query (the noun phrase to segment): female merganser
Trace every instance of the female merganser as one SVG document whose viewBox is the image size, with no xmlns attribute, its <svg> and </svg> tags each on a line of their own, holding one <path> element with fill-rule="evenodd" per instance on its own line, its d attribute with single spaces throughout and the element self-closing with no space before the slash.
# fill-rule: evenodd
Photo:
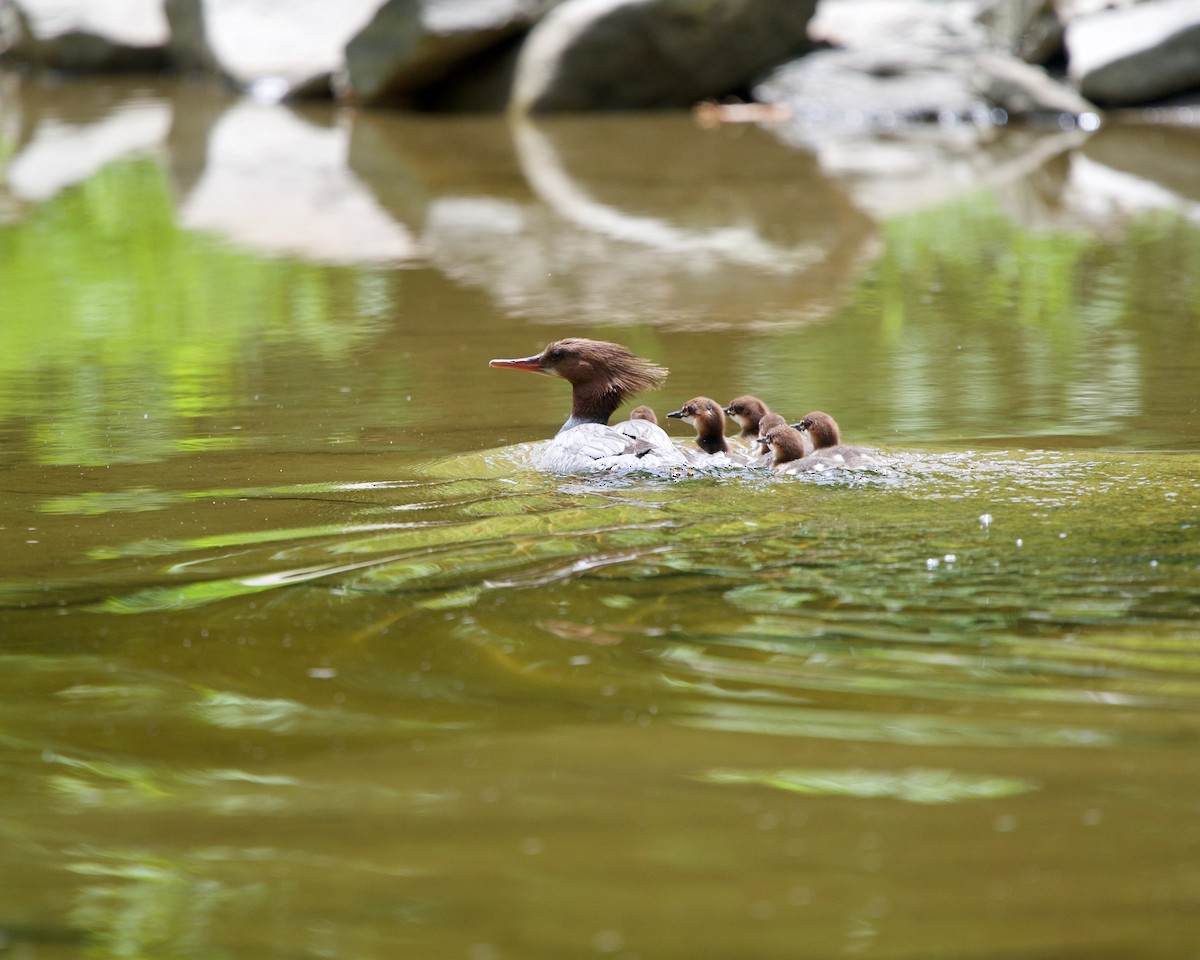
<svg viewBox="0 0 1200 960">
<path fill-rule="evenodd" d="M 840 431 L 835 420 L 827 413 L 816 411 L 805 416 L 798 424 L 792 425 L 784 431 L 775 426 L 762 441 L 773 453 L 775 470 L 787 472 L 822 471 L 839 468 L 860 469 L 880 466 L 870 451 L 840 444 Z"/>
<path fill-rule="evenodd" d="M 724 435 L 725 423 L 724 415 L 719 404 L 706 397 L 697 397 L 684 404 L 682 408 L 667 414 L 669 418 L 680 419 L 694 426 L 696 430 L 695 440 L 698 447 L 707 454 L 729 453 L 729 448 Z"/>
<path fill-rule="evenodd" d="M 737 422 L 741 429 L 738 437 L 746 443 L 756 446 L 761 433 L 760 426 L 761 418 L 769 414 L 767 406 L 759 399 L 751 395 L 747 395 L 736 398 L 723 408 L 723 413 L 729 416 Z"/>
<path fill-rule="evenodd" d="M 561 377 L 572 385 L 572 412 L 542 455 L 541 468 L 561 473 L 659 469 L 687 465 L 687 459 L 661 427 L 646 419 L 627 420 L 610 427 L 607 423 L 615 410 L 631 395 L 663 385 L 668 369 L 637 356 L 619 344 L 582 338 L 566 338 L 548 344 L 539 354 L 519 359 L 491 359 L 490 366 L 511 368 Z"/>
</svg>

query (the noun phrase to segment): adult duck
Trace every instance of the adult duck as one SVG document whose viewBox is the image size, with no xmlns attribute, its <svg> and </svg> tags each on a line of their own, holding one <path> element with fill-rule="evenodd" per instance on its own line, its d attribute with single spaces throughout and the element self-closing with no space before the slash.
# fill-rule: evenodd
<svg viewBox="0 0 1200 960">
<path fill-rule="evenodd" d="M 491 359 L 489 366 L 529 371 L 565 379 L 572 387 L 572 407 L 570 415 L 542 454 L 541 468 L 559 473 L 622 472 L 633 470 L 660 470 L 687 465 L 687 459 L 661 427 L 647 419 L 631 419 L 609 426 L 610 418 L 626 399 L 642 391 L 662 386 L 669 370 L 636 355 L 620 344 L 584 338 L 564 338 L 548 344 L 540 353 L 522 359 Z"/>
</svg>

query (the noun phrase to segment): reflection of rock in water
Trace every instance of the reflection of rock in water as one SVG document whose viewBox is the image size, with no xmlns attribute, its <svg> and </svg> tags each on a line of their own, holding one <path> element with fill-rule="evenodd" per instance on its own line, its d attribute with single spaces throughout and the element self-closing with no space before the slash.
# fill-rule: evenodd
<svg viewBox="0 0 1200 960">
<path fill-rule="evenodd" d="M 71 84 L 67 95 L 63 89 L 31 84 L 20 91 L 19 108 L 13 112 L 20 125 L 14 155 L 7 171 L 7 187 L 16 198 L 28 201 L 45 201 L 67 187 L 84 181 L 105 165 L 130 154 L 154 151 L 164 141 L 170 124 L 171 110 L 168 101 L 134 82 L 115 80 L 101 89 L 85 83 Z"/>
<path fill-rule="evenodd" d="M 192 229 L 215 231 L 238 244 L 272 253 L 297 254 L 313 260 L 337 263 L 403 261 L 416 256 L 416 246 L 407 228 L 386 214 L 346 167 L 347 133 L 342 127 L 318 127 L 283 107 L 240 101 L 222 116 L 210 134 L 204 173 L 180 207 L 180 223 Z"/>
<path fill-rule="evenodd" d="M 647 322 L 713 326 L 793 320 L 827 312 L 861 261 L 872 226 L 819 174 L 808 154 L 781 148 L 756 130 L 700 131 L 687 116 L 566 119 L 542 126 L 519 125 L 512 134 L 524 184 L 513 181 L 508 158 L 496 144 L 454 151 L 454 177 L 419 153 L 446 157 L 445 143 L 388 135 L 375 118 L 363 134 L 376 148 L 386 141 L 398 154 L 408 177 L 395 177 L 395 162 L 381 169 L 378 149 L 352 152 L 352 166 L 415 227 L 432 261 L 449 275 L 484 288 L 509 309 L 556 321 L 581 315 L 591 322 Z M 500 168 L 479 157 L 483 149 Z M 508 132 L 496 125 L 490 135 Z"/>
</svg>

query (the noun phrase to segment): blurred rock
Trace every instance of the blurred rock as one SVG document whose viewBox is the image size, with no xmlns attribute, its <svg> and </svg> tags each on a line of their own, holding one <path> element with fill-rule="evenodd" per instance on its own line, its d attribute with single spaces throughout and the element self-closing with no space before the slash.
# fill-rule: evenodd
<svg viewBox="0 0 1200 960">
<path fill-rule="evenodd" d="M 978 14 L 978 21 L 989 29 L 997 43 L 1004 49 L 1028 63 L 1045 64 L 1062 53 L 1064 26 L 1057 7 L 1053 0 L 992 0 L 983 5 Z"/>
<path fill-rule="evenodd" d="M 364 103 L 404 102 L 420 93 L 473 70 L 478 59 L 525 32 L 552 5 L 555 0 L 388 0 L 349 42 L 345 50 L 347 91 Z M 501 106 L 507 99 L 512 66 L 491 78 L 485 73 L 484 87 L 495 85 L 495 92 L 474 95 L 476 103 Z"/>
<path fill-rule="evenodd" d="M 817 0 L 566 0 L 536 25 L 520 51 L 513 91 L 513 108 L 522 112 L 538 112 L 607 109 L 688 107 L 701 98 L 719 97 L 746 87 L 764 70 L 812 47 L 806 31 Z"/>
<path fill-rule="evenodd" d="M 1200 4 L 1195 0 L 1159 0 L 1121 9 L 1107 10 L 1072 20 L 1067 27 L 1065 42 L 1069 58 L 1069 75 L 1086 97 L 1105 104 L 1133 104 L 1149 102 L 1200 86 Z"/>
<path fill-rule="evenodd" d="M 71 72 L 158 70 L 167 64 L 166 49 L 169 33 L 162 0 L 5 0 L 0 5 L 1 32 L 7 36 L 8 46 L 6 56 L 42 68 Z"/>
<path fill-rule="evenodd" d="M 974 68 L 973 85 L 988 103 L 1004 109 L 1009 116 L 1029 118 L 1042 115 L 1079 117 L 1089 114 L 1099 115 L 1097 108 L 1071 88 L 1052 79 L 1044 70 L 1009 56 L 990 52 L 979 52 L 973 59 Z"/>
<path fill-rule="evenodd" d="M 381 209 L 346 166 L 347 129 L 311 122 L 286 107 L 240 101 L 221 116 L 210 132 L 204 170 L 191 192 L 180 200 L 179 222 L 187 228 L 215 233 L 238 245 L 277 255 L 292 255 L 327 263 L 398 263 L 419 255 L 411 233 Z"/>
<path fill-rule="evenodd" d="M 384 0 L 253 0 L 166 0 L 166 11 L 172 30 L 171 52 L 174 62 L 184 69 L 198 69 L 218 74 L 265 100 L 272 101 L 294 96 L 329 95 L 331 77 L 343 67 L 343 51 L 347 42 L 370 18 Z"/>
<path fill-rule="evenodd" d="M 843 127 L 871 126 L 887 129 L 910 123 L 938 119 L 944 122 L 968 121 L 989 126 L 995 120 L 993 108 L 1001 108 L 1008 117 L 1079 115 L 1097 108 L 1040 69 L 996 48 L 992 36 L 980 21 L 978 4 L 972 0 L 829 0 L 823 3 L 810 29 L 815 38 L 840 48 L 818 51 L 776 69 L 752 91 L 757 101 L 788 106 L 797 124 Z"/>
<path fill-rule="evenodd" d="M 988 33 L 978 21 L 978 3 L 974 0 L 823 0 L 808 30 L 814 41 L 845 49 L 913 46 L 964 51 L 985 46 L 988 42 Z"/>
<path fill-rule="evenodd" d="M 935 119 L 940 116 L 961 117 L 988 113 L 989 106 L 971 82 L 969 61 L 964 54 L 891 44 L 875 48 L 821 50 L 778 68 L 752 90 L 757 101 L 789 106 L 796 125 L 813 128 L 813 137 L 820 137 L 815 128 L 895 127 L 903 124 Z"/>
</svg>

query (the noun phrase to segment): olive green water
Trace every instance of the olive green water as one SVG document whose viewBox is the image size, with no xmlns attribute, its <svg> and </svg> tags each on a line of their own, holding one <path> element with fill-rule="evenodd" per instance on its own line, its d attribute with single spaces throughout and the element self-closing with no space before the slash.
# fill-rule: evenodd
<svg viewBox="0 0 1200 960">
<path fill-rule="evenodd" d="M 881 213 L 869 197 L 906 188 L 847 174 L 756 129 L 698 131 L 686 117 L 608 118 L 511 129 L 500 121 L 293 113 L 184 90 L 111 87 L 10 90 L 23 121 L 8 133 L 0 237 L 0 955 L 41 958 L 463 957 L 473 960 L 588 957 L 1200 957 L 1200 228 L 1192 217 L 1200 175 L 1170 160 L 1196 148 L 1191 132 L 1117 128 L 1054 151 L 1051 134 L 1006 133 L 980 155 L 1039 158 L 937 201 Z M 563 383 L 486 367 L 567 333 L 615 339 L 673 369 L 666 388 L 646 398 L 661 414 L 700 392 L 724 401 L 751 391 L 784 412 L 833 411 L 850 439 L 883 449 L 889 468 L 859 477 L 561 478 L 531 469 L 532 449 L 567 413 Z M 22 165 L 47 132 L 82 135 L 131 118 L 164 116 L 163 132 L 38 195 Z M 238 134 L 276 124 L 325 158 L 310 177 L 289 150 Z M 1139 180 L 1141 206 L 1100 202 L 1096 169 Z"/>
</svg>

